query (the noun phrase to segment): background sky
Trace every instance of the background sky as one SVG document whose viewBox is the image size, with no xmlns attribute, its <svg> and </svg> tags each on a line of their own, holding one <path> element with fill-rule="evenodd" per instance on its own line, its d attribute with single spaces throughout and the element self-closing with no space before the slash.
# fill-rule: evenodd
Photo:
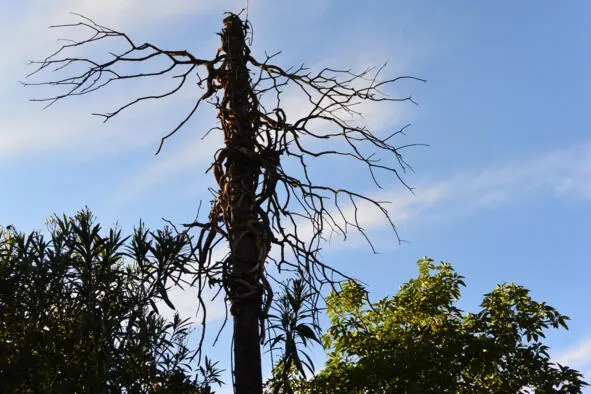
<svg viewBox="0 0 591 394">
<path fill-rule="evenodd" d="M 375 212 L 365 211 L 364 219 L 379 252 L 375 255 L 357 236 L 344 243 L 334 239 L 322 252 L 323 260 L 365 281 L 375 298 L 394 294 L 400 284 L 416 274 L 415 261 L 424 255 L 451 262 L 467 282 L 462 305 L 469 310 L 476 309 L 483 295 L 500 282 L 514 282 L 528 287 L 536 300 L 544 300 L 572 318 L 568 332 L 551 332 L 547 338 L 554 356 L 591 377 L 591 316 L 589 312 L 591 265 L 591 135 L 589 131 L 591 48 L 588 40 L 591 23 L 591 2 L 512 1 L 481 2 L 298 0 L 291 1 L 249 0 L 249 19 L 254 27 L 253 53 L 258 57 L 281 50 L 276 62 L 285 66 L 305 64 L 315 68 L 325 66 L 361 68 L 386 62 L 389 76 L 408 74 L 427 79 L 428 83 L 401 83 L 392 94 L 411 94 L 421 105 L 393 104 L 364 107 L 366 122 L 379 133 L 410 123 L 414 124 L 398 143 L 425 143 L 431 146 L 408 149 L 406 159 L 416 170 L 405 178 L 415 189 L 415 196 L 393 181 L 378 193 L 360 169 L 338 162 L 315 168 L 317 179 L 330 179 L 392 201 L 391 212 L 401 237 L 409 242 L 400 244 Z M 71 214 L 88 205 L 105 226 L 118 222 L 128 231 L 141 219 L 154 228 L 162 225 L 162 216 L 179 223 L 194 219 L 199 201 L 209 202 L 207 187 L 214 184 L 204 172 L 221 138 L 215 135 L 201 141 L 202 134 L 215 123 L 215 114 L 205 107 L 181 132 L 169 141 L 160 155 L 154 156 L 160 137 L 172 129 L 189 110 L 200 93 L 193 87 L 166 101 L 140 105 L 105 124 L 92 112 L 108 112 L 147 89 L 163 87 L 168 81 L 112 88 L 83 98 L 61 102 L 47 110 L 27 99 L 51 94 L 51 90 L 22 87 L 19 82 L 32 69 L 26 61 L 41 58 L 57 48 L 56 38 L 75 36 L 77 32 L 48 30 L 48 25 L 73 21 L 70 11 L 83 13 L 100 23 L 124 31 L 139 42 L 149 41 L 167 49 L 186 49 L 201 58 L 213 57 L 218 46 L 223 11 L 240 12 L 246 1 L 216 0 L 82 0 L 0 1 L 0 76 L 0 225 L 12 224 L 22 231 L 44 228 L 45 217 L 54 212 Z M 176 295 L 184 312 L 190 314 L 194 299 L 187 295 Z M 228 367 L 229 349 L 222 345 L 212 356 Z M 287 110 L 298 113 L 303 103 L 287 98 Z M 223 315 L 218 305 L 214 317 Z"/>
</svg>

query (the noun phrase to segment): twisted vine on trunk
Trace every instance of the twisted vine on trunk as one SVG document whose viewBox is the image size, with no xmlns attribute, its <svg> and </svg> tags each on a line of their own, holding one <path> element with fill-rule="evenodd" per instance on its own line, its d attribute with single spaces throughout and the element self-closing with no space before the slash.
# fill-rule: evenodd
<svg viewBox="0 0 591 394">
<path fill-rule="evenodd" d="M 214 203 L 213 214 L 221 213 L 228 235 L 230 248 L 229 261 L 230 272 L 225 273 L 224 281 L 228 289 L 234 323 L 234 355 L 236 392 L 241 393 L 262 393 L 262 380 L 260 346 L 262 327 L 259 322 L 262 306 L 261 276 L 270 246 L 270 240 L 268 236 L 271 232 L 268 222 L 263 221 L 259 214 L 260 210 L 255 199 L 261 170 L 255 149 L 255 140 L 259 125 L 257 120 L 258 102 L 253 92 L 247 65 L 249 54 L 245 41 L 246 30 L 238 16 L 232 14 L 224 19 L 224 28 L 221 35 L 222 43 L 221 51 L 226 56 L 224 68 L 218 73 L 217 80 L 225 93 L 218 108 L 225 147 L 218 151 L 214 167 L 215 176 L 219 186 L 219 196 Z"/>
</svg>

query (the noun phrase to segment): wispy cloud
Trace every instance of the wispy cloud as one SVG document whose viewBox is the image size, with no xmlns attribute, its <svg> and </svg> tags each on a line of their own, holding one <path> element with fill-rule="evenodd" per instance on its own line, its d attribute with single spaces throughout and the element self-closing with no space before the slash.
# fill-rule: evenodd
<svg viewBox="0 0 591 394">
<path fill-rule="evenodd" d="M 460 212 L 464 214 L 500 205 L 541 196 L 553 196 L 559 198 L 579 199 L 591 201 L 588 186 L 591 182 L 591 142 L 533 157 L 510 161 L 482 170 L 459 174 L 448 179 L 434 182 L 429 187 L 418 187 L 415 195 L 401 188 L 386 190 L 371 195 L 375 200 L 390 201 L 389 212 L 396 224 L 420 220 L 433 214 L 455 216 Z M 181 153 L 154 165 L 132 188 L 131 195 L 140 190 L 145 190 L 154 186 L 163 179 L 181 176 L 207 152 L 208 159 L 211 147 L 195 144 L 186 147 Z M 591 339 L 586 339 L 559 355 L 556 359 L 560 362 L 581 370 L 589 369 L 591 361 Z M 381 230 L 388 225 L 381 212 L 368 204 L 364 203 L 359 205 L 360 213 L 360 225 L 369 232 Z M 194 316 L 196 295 L 195 288 L 182 291 L 176 288 L 171 296 L 183 316 Z M 354 236 L 346 242 L 336 240 L 329 245 L 329 250 L 333 250 L 362 246 L 364 241 L 361 237 Z M 209 318 L 213 320 L 224 316 L 224 305 L 220 299 L 218 304 L 212 305 Z M 312 228 L 304 224 L 299 229 L 300 236 L 307 237 L 311 236 Z M 345 214 L 351 216 L 353 212 L 353 207 L 344 207 Z"/>
<path fill-rule="evenodd" d="M 459 212 L 464 214 L 475 211 L 539 196 L 546 196 L 579 200 L 591 200 L 591 142 L 551 152 L 534 157 L 511 160 L 485 169 L 457 174 L 448 179 L 436 180 L 424 186 L 416 184 L 415 195 L 400 186 L 368 195 L 376 201 L 388 201 L 387 206 L 391 217 L 397 226 L 417 217 L 445 213 L 453 216 Z M 216 141 L 204 145 L 201 140 L 199 144 L 187 146 L 183 151 L 155 164 L 140 175 L 126 192 L 127 200 L 141 191 L 146 190 L 164 181 L 184 176 L 188 168 L 194 168 L 201 157 L 210 160 Z M 363 201 L 358 205 L 359 213 L 359 223 L 367 231 L 379 230 L 389 225 L 382 212 L 369 203 Z M 345 244 L 333 243 L 332 248 L 356 247 L 360 243 L 350 241 Z M 304 236 L 312 234 L 312 228 L 303 223 L 298 232 Z M 355 210 L 354 206 L 342 206 L 346 216 L 351 218 Z"/>
<path fill-rule="evenodd" d="M 507 203 L 541 193 L 562 198 L 591 199 L 591 143 L 543 154 L 537 157 L 521 158 L 498 164 L 493 167 L 454 175 L 447 179 L 433 180 L 428 184 L 417 184 L 415 196 L 400 188 L 392 188 L 372 195 L 374 199 L 391 201 L 390 212 L 395 223 L 400 224 L 421 215 L 437 212 L 465 212 Z M 156 142 L 166 126 L 146 125 L 139 134 L 124 129 L 138 126 L 130 121 L 116 120 L 107 127 L 103 127 L 84 110 L 80 115 L 75 111 L 38 114 L 34 117 L 24 115 L 30 113 L 30 108 L 11 105 L 0 123 L 0 158 L 31 155 L 43 151 L 67 151 L 86 156 L 91 152 L 121 151 Z M 124 23 L 123 29 L 143 24 L 147 25 L 156 19 L 188 13 L 208 12 L 215 2 L 180 0 L 162 9 L 161 3 L 154 0 L 109 0 L 105 2 L 63 0 L 43 4 L 39 10 L 31 8 L 31 14 L 24 20 L 1 27 L 2 33 L 16 29 L 10 34 L 0 34 L 0 42 L 13 56 L 0 59 L 0 72 L 7 67 L 14 71 L 16 62 L 22 61 L 24 54 L 30 55 L 35 47 L 44 53 L 49 42 L 45 29 L 49 21 L 71 10 L 87 13 L 106 25 Z M 205 140 L 188 144 L 175 151 L 166 152 L 138 174 L 131 174 L 123 189 L 112 199 L 117 203 L 130 202 L 142 192 L 174 179 L 179 179 L 210 160 L 219 140 L 212 136 Z M 398 106 L 393 107 L 397 112 L 389 112 L 379 105 L 360 108 L 371 127 L 381 129 L 398 124 L 407 114 Z M 380 213 L 365 203 L 362 207 L 361 224 L 368 230 L 380 229 L 387 224 Z M 285 99 L 288 114 L 305 112 L 302 98 L 294 96 Z M 0 90 L 0 103 L 11 103 L 14 91 L 12 85 L 9 90 Z M 9 39 L 22 33 L 25 44 Z M 142 106 L 133 110 L 136 117 L 141 117 Z M 167 112 L 178 106 L 174 101 Z M 396 69 L 408 67 L 397 63 Z M 153 107 L 145 107 L 144 111 L 150 111 Z M 334 65 L 342 62 L 327 62 Z"/>
<path fill-rule="evenodd" d="M 143 169 L 141 173 L 129 175 L 130 180 L 122 191 L 113 198 L 113 202 L 120 203 L 131 200 L 144 191 L 175 178 L 180 178 L 189 171 L 195 176 L 195 168 L 202 168 L 205 164 L 210 162 L 216 149 L 222 146 L 222 137 L 220 131 L 215 131 L 202 140 L 196 140 L 174 151 L 165 152 L 153 164 Z M 343 119 L 353 122 L 359 122 L 373 130 L 380 131 L 399 126 L 405 113 L 403 106 L 395 106 L 394 111 L 386 111 L 385 104 L 392 108 L 392 103 L 382 102 L 364 102 L 354 109 L 363 115 L 362 118 L 356 115 L 346 115 Z M 288 117 L 288 122 L 294 122 L 298 119 L 307 116 L 313 107 L 309 100 L 302 92 L 293 89 L 280 101 Z M 326 144 L 325 140 L 305 136 L 300 140 L 305 142 L 305 146 L 314 150 L 321 150 Z M 325 132 L 334 132 L 334 125 L 327 122 L 319 122 L 317 132 L 320 136 Z M 200 111 L 207 111 L 212 108 L 203 107 Z M 213 125 L 201 127 L 206 130 Z"/>
<path fill-rule="evenodd" d="M 207 12 L 224 4 L 230 4 L 230 1 L 226 0 L 219 1 L 207 0 L 194 1 L 192 0 L 177 0 L 169 2 L 165 4 L 158 0 L 103 0 L 99 2 L 92 0 L 64 0 L 52 2 L 53 14 L 53 19 L 62 18 L 68 12 L 77 12 L 89 16 L 103 24 L 116 26 L 119 28 L 130 28 L 136 25 L 149 24 L 158 19 L 164 19 L 181 15 Z"/>
<path fill-rule="evenodd" d="M 159 310 L 164 317 L 171 320 L 176 312 L 181 318 L 186 319 L 188 318 L 192 324 L 200 324 L 203 317 L 203 310 L 197 312 L 199 292 L 197 286 L 185 286 L 182 288 L 175 286 L 168 293 L 169 299 L 175 307 L 175 311 L 171 309 L 162 301 L 158 303 Z M 217 320 L 226 316 L 226 305 L 223 292 L 219 294 L 213 299 L 216 294 L 215 289 L 211 289 L 206 287 L 202 293 L 202 297 L 207 309 L 206 320 L 208 322 Z M 212 261 L 221 261 L 225 256 L 226 252 L 223 248 L 219 248 L 212 254 Z M 185 275 L 181 279 L 190 282 L 193 280 L 193 276 Z"/>
<path fill-rule="evenodd" d="M 203 140 L 198 140 L 174 151 L 167 151 L 161 154 L 146 168 L 140 173 L 130 177 L 128 182 L 125 183 L 125 188 L 111 198 L 111 203 L 116 204 L 124 204 L 129 203 L 140 194 L 167 181 L 171 181 L 178 180 L 189 174 L 191 175 L 191 183 L 196 182 L 196 172 L 205 172 L 206 166 L 206 162 L 211 160 L 219 139 L 212 136 Z"/>
<path fill-rule="evenodd" d="M 198 297 L 199 296 L 197 287 L 193 286 L 184 288 L 174 287 L 168 293 L 169 298 L 175 307 L 175 310 L 170 309 L 164 302 L 159 302 L 157 305 L 162 316 L 170 321 L 177 312 L 182 319 L 190 319 L 191 324 L 200 324 L 203 317 L 203 312 L 201 309 L 198 314 L 197 308 L 199 304 Z M 226 315 L 226 306 L 223 293 L 220 293 L 213 301 L 212 299 L 215 294 L 212 290 L 207 289 L 203 292 L 202 296 L 207 308 L 206 322 L 216 321 L 222 318 Z"/>
<path fill-rule="evenodd" d="M 586 142 L 582 144 L 532 157 L 509 160 L 479 171 L 471 171 L 455 175 L 449 179 L 433 182 L 432 186 L 424 188 L 418 186 L 415 193 L 419 196 L 433 187 L 439 189 L 438 199 L 428 202 L 435 208 L 444 204 L 446 209 L 454 206 L 463 210 L 469 209 L 480 209 L 500 204 L 515 202 L 525 198 L 531 198 L 537 196 L 547 196 L 583 200 L 590 200 L 589 185 L 591 181 L 591 142 Z"/>
<path fill-rule="evenodd" d="M 434 215 L 451 218 L 461 214 L 468 214 L 493 207 L 535 198 L 557 198 L 587 201 L 591 201 L 591 142 L 533 157 L 505 162 L 484 170 L 461 173 L 446 179 L 416 185 L 415 195 L 400 187 L 369 194 L 375 201 L 389 201 L 388 208 L 389 214 L 396 225 L 403 225 L 409 221 L 426 220 Z M 381 211 L 368 202 L 359 204 L 359 224 L 368 232 L 381 230 L 389 226 Z M 356 247 L 364 243 L 361 238 L 354 236 L 346 242 L 334 242 L 330 244 L 333 249 Z M 352 217 L 354 208 L 350 206 L 344 210 L 348 217 Z"/>
<path fill-rule="evenodd" d="M 586 199 L 591 198 L 588 185 L 591 178 L 591 142 L 584 143 L 564 149 L 557 150 L 541 156 L 528 159 L 515 159 L 499 165 L 497 169 L 484 171 L 466 182 L 466 190 L 470 192 L 480 192 L 484 191 L 491 192 L 496 190 L 514 195 L 539 190 L 549 190 L 560 196 L 568 196 Z"/>
<path fill-rule="evenodd" d="M 585 366 L 591 362 L 591 338 L 586 338 L 584 339 L 556 357 L 556 361 L 562 364 L 569 365 L 578 365 Z"/>
<path fill-rule="evenodd" d="M 571 368 L 573 368 L 583 373 L 584 377 L 588 383 L 591 376 L 591 338 L 589 337 L 580 340 L 580 341 L 561 353 L 558 353 L 557 357 L 554 358 L 555 361 L 563 365 L 567 365 Z"/>
<path fill-rule="evenodd" d="M 152 109 L 148 106 L 134 107 L 132 117 L 121 116 L 107 127 L 100 128 L 102 122 L 88 114 L 102 108 L 113 109 L 113 99 L 121 95 L 122 89 L 111 90 L 108 96 L 94 96 L 90 99 L 69 101 L 67 110 L 58 106 L 47 112 L 42 112 L 39 106 L 26 102 L 30 96 L 43 97 L 43 89 L 23 89 L 19 82 L 34 68 L 26 66 L 29 60 L 45 56 L 56 49 L 57 32 L 47 30 L 49 25 L 75 21 L 74 17 L 67 15 L 71 11 L 88 15 L 102 24 L 115 27 L 126 32 L 151 25 L 156 20 L 165 21 L 169 18 L 203 13 L 229 6 L 230 0 L 219 1 L 207 0 L 202 1 L 180 0 L 168 3 L 164 7 L 162 2 L 154 0 L 108 0 L 99 2 L 91 0 L 57 0 L 50 2 L 32 3 L 24 2 L 12 11 L 10 6 L 0 5 L 0 13 L 7 7 L 6 12 L 20 12 L 19 17 L 8 18 L 0 24 L 0 44 L 8 55 L 0 58 L 0 74 L 4 76 L 0 81 L 0 137 L 3 142 L 0 148 L 0 159 L 7 160 L 16 157 L 24 158 L 43 152 L 68 152 L 74 155 L 109 152 L 133 149 L 156 139 L 155 133 L 161 133 L 167 126 L 156 129 L 137 121 L 139 115 Z M 160 119 L 168 117 L 185 97 L 181 97 L 167 103 L 167 111 L 159 111 Z M 135 127 L 143 128 L 143 132 L 130 137 L 123 130 Z"/>
<path fill-rule="evenodd" d="M 74 157 L 89 157 L 106 154 L 111 155 L 156 142 L 161 131 L 145 122 L 142 133 L 131 133 L 126 130 L 141 126 L 141 122 L 122 121 L 118 123 L 119 128 L 105 128 L 99 120 L 84 113 L 68 112 L 48 112 L 40 110 L 34 117 L 24 117 L 11 116 L 0 120 L 0 138 L 3 142 L 0 146 L 0 161 L 7 161 L 15 158 L 26 159 L 41 153 L 58 154 L 69 153 Z"/>
</svg>

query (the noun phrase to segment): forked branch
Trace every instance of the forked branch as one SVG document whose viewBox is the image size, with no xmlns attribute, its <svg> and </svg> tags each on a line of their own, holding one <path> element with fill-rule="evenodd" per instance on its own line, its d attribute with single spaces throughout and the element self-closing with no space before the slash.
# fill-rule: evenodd
<svg viewBox="0 0 591 394">
<path fill-rule="evenodd" d="M 372 245 L 361 219 L 362 207 L 372 206 L 381 212 L 397 237 L 396 228 L 387 208 L 387 203 L 350 189 L 318 184 L 310 176 L 316 159 L 324 157 L 346 157 L 362 165 L 379 189 L 385 173 L 411 190 L 402 176 L 411 167 L 403 159 L 402 150 L 414 144 L 396 145 L 393 141 L 406 130 L 407 125 L 384 135 L 359 124 L 360 104 L 380 102 L 415 102 L 411 96 L 396 98 L 383 93 L 387 88 L 403 80 L 425 81 L 411 76 L 382 79 L 383 67 L 367 69 L 361 72 L 328 68 L 313 72 L 304 67 L 285 69 L 272 63 L 275 55 L 268 56 L 262 61 L 254 59 L 245 43 L 240 56 L 247 68 L 247 81 L 239 81 L 235 74 L 236 54 L 232 55 L 231 29 L 242 28 L 244 38 L 248 27 L 237 15 L 229 14 L 222 32 L 222 46 L 211 59 L 198 58 L 185 50 L 166 50 L 150 43 L 138 44 L 126 34 L 103 26 L 80 14 L 78 23 L 54 26 L 58 28 L 81 28 L 90 34 L 82 41 L 67 41 L 56 51 L 41 61 L 32 63 L 37 66 L 30 77 L 49 70 L 67 74 L 48 82 L 27 82 L 26 85 L 50 85 L 63 90 L 53 96 L 33 100 L 44 102 L 49 106 L 62 99 L 91 93 L 119 81 L 167 77 L 175 80 L 175 85 L 163 92 L 137 97 L 108 113 L 98 114 L 107 121 L 131 107 L 144 101 L 163 99 L 173 95 L 195 78 L 200 91 L 196 96 L 195 105 L 161 141 L 156 153 L 161 151 L 164 141 L 181 130 L 205 99 L 218 110 L 220 125 L 211 129 L 224 131 L 225 145 L 216 152 L 211 169 L 218 185 L 207 220 L 197 220 L 187 225 L 188 231 L 197 231 L 194 241 L 195 270 L 193 284 L 198 286 L 201 307 L 205 309 L 204 292 L 209 285 L 224 290 L 227 298 L 234 305 L 239 298 L 260 294 L 265 297 L 260 319 L 264 325 L 273 297 L 273 272 L 291 271 L 301 273 L 311 290 L 320 297 L 322 285 L 333 284 L 348 276 L 321 262 L 318 255 L 323 238 L 329 232 L 336 232 L 345 237 L 352 230 L 359 232 Z M 250 278 L 237 277 L 233 270 L 231 254 L 221 259 L 214 258 L 214 251 L 222 245 L 230 247 L 244 237 L 256 237 L 258 261 L 249 272 Z M 103 60 L 77 55 L 77 50 L 104 40 L 121 41 L 125 48 Z M 292 119 L 282 99 L 282 92 L 292 86 L 306 98 L 309 110 L 303 117 Z M 127 65 L 161 59 L 158 69 L 129 73 Z M 245 198 L 249 201 L 247 220 L 236 226 L 233 220 Z M 238 198 L 242 186 L 252 189 L 254 195 Z M 286 164 L 289 159 L 298 166 L 296 172 L 288 172 Z M 241 94 L 243 103 L 231 98 Z M 242 176 L 237 166 L 248 169 Z M 235 137 L 236 130 L 247 136 Z M 269 262 L 274 264 L 275 270 L 270 270 Z"/>
</svg>

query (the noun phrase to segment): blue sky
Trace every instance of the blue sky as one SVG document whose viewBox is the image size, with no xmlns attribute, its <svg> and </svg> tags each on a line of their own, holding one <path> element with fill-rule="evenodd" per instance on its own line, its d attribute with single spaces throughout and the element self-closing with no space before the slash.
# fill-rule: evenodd
<svg viewBox="0 0 591 394">
<path fill-rule="evenodd" d="M 588 311 L 591 240 L 591 137 L 586 116 L 591 106 L 590 49 L 591 4 L 587 2 L 513 1 L 486 2 L 463 1 L 435 2 L 303 0 L 289 1 L 250 0 L 249 18 L 254 26 L 254 54 L 283 50 L 278 62 L 284 65 L 349 66 L 356 68 L 387 62 L 389 75 L 409 74 L 428 79 L 428 84 L 404 83 L 392 93 L 411 94 L 421 105 L 366 106 L 366 122 L 380 132 L 411 122 L 413 126 L 400 143 L 425 142 L 431 147 L 408 150 L 407 158 L 415 170 L 406 180 L 416 188 L 414 197 L 394 181 L 381 191 L 372 189 L 365 173 L 338 163 L 315 169 L 318 179 L 340 180 L 368 193 L 392 200 L 391 212 L 402 238 L 410 242 L 399 245 L 383 221 L 369 209 L 363 215 L 379 252 L 375 256 L 357 236 L 344 243 L 334 239 L 323 251 L 324 260 L 364 280 L 376 297 L 395 293 L 399 284 L 416 274 L 415 261 L 423 255 L 451 262 L 468 280 L 462 305 L 475 310 L 483 294 L 500 282 L 511 281 L 528 286 L 536 299 L 545 300 L 572 318 L 569 332 L 549 333 L 552 354 L 591 377 L 591 317 Z M 23 87 L 18 83 L 30 69 L 26 60 L 42 57 L 56 47 L 55 39 L 68 34 L 45 29 L 50 24 L 70 21 L 69 11 L 81 12 L 100 23 L 124 31 L 139 41 L 150 41 L 172 49 L 187 49 L 200 58 L 215 54 L 223 10 L 240 11 L 246 1 L 170 0 L 165 3 L 153 0 L 68 0 L 38 1 L 0 2 L 0 43 L 6 55 L 0 59 L 0 173 L 0 224 L 15 224 L 20 230 L 40 229 L 49 213 L 73 213 L 87 204 L 106 226 L 117 221 L 128 230 L 142 218 L 151 226 L 162 226 L 162 216 L 180 222 L 193 219 L 200 200 L 209 201 L 207 187 L 213 184 L 204 171 L 220 139 L 217 135 L 202 141 L 201 136 L 216 120 L 211 110 L 205 109 L 155 157 L 154 153 L 160 137 L 182 118 L 199 92 L 187 90 L 166 102 L 141 105 L 105 124 L 90 113 L 108 111 L 146 87 L 114 88 L 81 99 L 62 102 L 47 110 L 26 100 L 47 91 Z M 289 111 L 301 111 L 302 102 L 294 98 L 286 101 Z M 178 295 L 189 314 L 191 297 Z M 219 348 L 217 357 L 227 362 L 227 349 Z"/>
</svg>

